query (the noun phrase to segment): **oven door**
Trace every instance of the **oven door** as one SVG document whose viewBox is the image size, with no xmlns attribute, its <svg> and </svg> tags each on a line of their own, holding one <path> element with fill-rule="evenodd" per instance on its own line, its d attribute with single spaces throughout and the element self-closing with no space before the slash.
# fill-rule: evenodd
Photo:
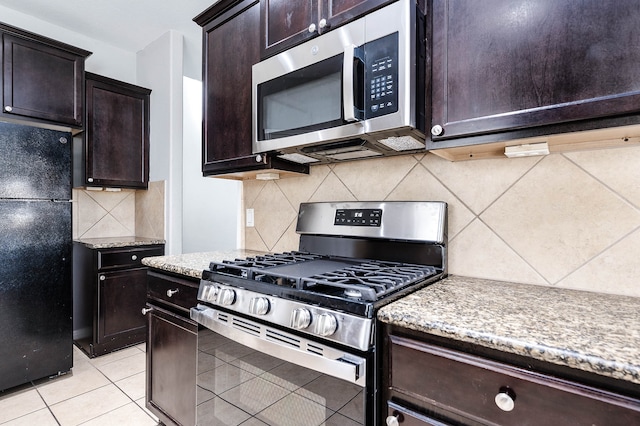
<svg viewBox="0 0 640 426">
<path fill-rule="evenodd" d="M 367 360 L 360 356 L 348 353 L 299 337 L 278 329 L 202 305 L 191 309 L 191 318 L 208 329 L 198 335 L 198 405 L 197 410 L 198 424 L 239 424 L 248 420 L 258 420 L 269 425 L 338 425 L 351 426 L 367 424 L 366 411 L 367 404 L 366 379 Z"/>
</svg>

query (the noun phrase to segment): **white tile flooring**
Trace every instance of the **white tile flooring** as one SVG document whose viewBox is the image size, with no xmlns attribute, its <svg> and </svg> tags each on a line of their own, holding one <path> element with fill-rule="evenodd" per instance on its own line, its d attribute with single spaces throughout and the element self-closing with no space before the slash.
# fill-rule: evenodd
<svg viewBox="0 0 640 426">
<path fill-rule="evenodd" d="M 153 426 L 158 424 L 158 419 L 145 409 L 145 343 L 91 359 L 74 345 L 74 365 L 71 373 L 55 378 L 40 380 L 0 393 L 0 426 L 73 426 L 78 425 L 89 426 L 116 425 L 139 426 Z"/>
</svg>

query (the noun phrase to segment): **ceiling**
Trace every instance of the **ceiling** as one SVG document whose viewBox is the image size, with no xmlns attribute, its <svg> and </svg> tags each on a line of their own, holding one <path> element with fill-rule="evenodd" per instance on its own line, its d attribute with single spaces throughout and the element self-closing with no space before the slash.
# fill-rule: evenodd
<svg viewBox="0 0 640 426">
<path fill-rule="evenodd" d="M 177 30 L 183 34 L 200 33 L 201 28 L 191 20 L 219 0 L 64 0 L 60 1 L 44 0 L 0 0 L 0 5 L 32 16 L 52 24 L 118 47 L 128 51 L 137 52 L 169 30 Z"/>
</svg>

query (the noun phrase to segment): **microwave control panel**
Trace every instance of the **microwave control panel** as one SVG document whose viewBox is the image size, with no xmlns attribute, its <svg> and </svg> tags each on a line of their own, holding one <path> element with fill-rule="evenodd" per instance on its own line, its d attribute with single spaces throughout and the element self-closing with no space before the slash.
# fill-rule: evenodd
<svg viewBox="0 0 640 426">
<path fill-rule="evenodd" d="M 366 68 L 365 71 L 365 118 L 371 118 L 393 113 L 398 111 L 398 34 L 397 32 L 376 40 L 369 42 L 364 45 L 364 52 Z"/>
</svg>

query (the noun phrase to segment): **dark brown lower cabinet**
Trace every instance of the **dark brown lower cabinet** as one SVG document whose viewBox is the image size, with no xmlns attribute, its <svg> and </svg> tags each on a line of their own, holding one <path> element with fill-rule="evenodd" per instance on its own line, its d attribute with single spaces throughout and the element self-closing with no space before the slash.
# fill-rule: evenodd
<svg viewBox="0 0 640 426">
<path fill-rule="evenodd" d="M 179 277 L 150 270 L 147 279 L 147 304 L 146 309 L 148 337 L 146 351 L 147 356 L 146 367 L 146 407 L 166 425 L 192 426 L 196 424 L 196 387 L 197 363 L 198 324 L 189 318 L 189 309 L 197 303 L 198 280 Z"/>
<path fill-rule="evenodd" d="M 147 268 L 140 263 L 143 257 L 164 255 L 164 245 L 157 245 L 96 249 L 79 242 L 74 242 L 73 255 L 73 291 L 74 303 L 73 330 L 75 344 L 91 357 L 99 356 L 126 347 L 145 342 L 146 336 L 146 323 L 141 311 L 146 302 L 147 282 Z"/>
<path fill-rule="evenodd" d="M 387 334 L 384 352 L 387 366 L 384 377 L 384 399 L 386 403 L 387 424 L 396 424 L 400 426 L 437 425 L 618 425 L 640 424 L 640 400 L 559 377 L 540 373 L 482 357 L 443 347 L 403 335 Z"/>
</svg>

